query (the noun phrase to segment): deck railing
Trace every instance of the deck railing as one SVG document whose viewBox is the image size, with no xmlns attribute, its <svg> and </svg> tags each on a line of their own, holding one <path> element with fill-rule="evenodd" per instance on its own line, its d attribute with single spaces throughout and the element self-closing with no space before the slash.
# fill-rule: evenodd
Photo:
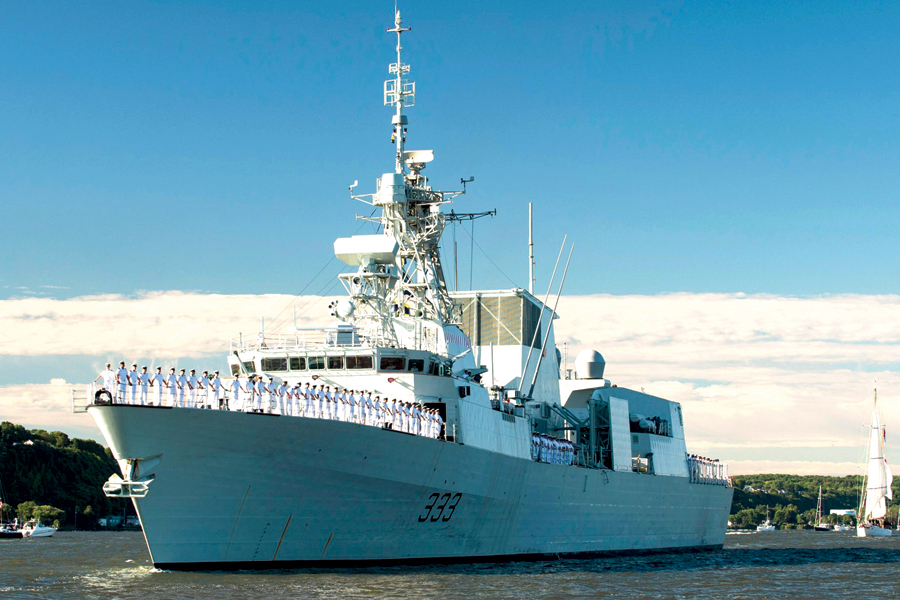
<svg viewBox="0 0 900 600">
<path fill-rule="evenodd" d="M 362 348 L 374 346 L 370 341 L 361 337 L 356 331 L 332 328 L 303 330 L 288 334 L 271 334 L 241 335 L 230 340 L 230 350 L 240 352 L 263 350 L 301 350 L 344 347 L 358 347 Z"/>
<path fill-rule="evenodd" d="M 221 379 L 229 388 L 221 387 L 217 396 L 212 387 L 199 387 L 194 390 L 185 390 L 184 394 L 169 395 L 169 388 L 163 388 L 162 394 L 157 395 L 155 387 L 148 387 L 145 397 L 140 386 L 124 386 L 124 395 L 118 386 L 111 390 L 94 383 L 79 389 L 72 389 L 72 407 L 74 413 L 84 413 L 91 406 L 100 406 L 112 404 L 123 404 L 157 406 L 169 408 L 241 411 L 274 414 L 289 417 L 301 417 L 345 421 L 388 429 L 393 429 L 395 425 L 405 433 L 443 439 L 444 431 L 435 433 L 435 423 L 423 418 L 417 421 L 408 417 L 396 419 L 386 411 L 378 411 L 363 404 L 356 404 L 351 414 L 349 405 L 338 402 L 321 401 L 317 398 L 307 401 L 303 398 L 294 398 L 290 403 L 276 393 L 241 391 L 236 401 L 230 389 L 233 378 Z"/>
<path fill-rule="evenodd" d="M 727 464 L 714 459 L 699 457 L 691 455 L 687 459 L 691 483 L 714 485 L 720 485 L 728 487 L 732 486 L 731 478 L 729 477 Z"/>
</svg>

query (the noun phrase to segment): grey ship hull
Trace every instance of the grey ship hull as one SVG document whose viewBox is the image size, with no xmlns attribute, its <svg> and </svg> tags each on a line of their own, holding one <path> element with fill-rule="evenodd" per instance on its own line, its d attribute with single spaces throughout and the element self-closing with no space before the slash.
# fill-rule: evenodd
<svg viewBox="0 0 900 600">
<path fill-rule="evenodd" d="M 361 566 L 383 564 L 517 560 L 610 553 L 710 549 L 722 547 L 732 498 L 731 488 L 689 483 L 687 478 L 605 471 L 539 463 L 456 444 L 343 422 L 226 412 L 117 405 L 89 408 L 117 459 L 143 459 L 141 477 L 153 476 L 146 497 L 134 499 L 154 565 L 160 568 L 184 570 Z"/>
</svg>

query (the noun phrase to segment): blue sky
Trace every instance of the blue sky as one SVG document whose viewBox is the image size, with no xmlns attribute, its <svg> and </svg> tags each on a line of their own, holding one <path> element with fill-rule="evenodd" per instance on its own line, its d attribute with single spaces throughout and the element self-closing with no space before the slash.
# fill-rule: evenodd
<svg viewBox="0 0 900 600">
<path fill-rule="evenodd" d="M 475 224 L 476 239 L 500 269 L 475 250 L 474 287 L 527 286 L 526 202 L 537 205 L 538 290 L 544 290 L 563 233 L 576 244 L 567 293 L 654 294 L 671 291 L 768 293 L 805 296 L 832 293 L 897 293 L 900 176 L 897 57 L 899 5 L 890 3 L 786 2 L 779 3 L 577 2 L 462 2 L 444 4 L 407 2 L 400 6 L 413 31 L 404 45 L 420 94 L 410 116 L 409 147 L 436 149 L 436 161 L 426 170 L 435 186 L 454 190 L 463 175 L 477 178 L 456 211 L 498 210 L 498 216 Z M 381 103 L 381 89 L 393 51 L 390 2 L 254 2 L 6 3 L 0 10 L 0 203 L 7 223 L 0 241 L 0 295 L 57 297 L 172 289 L 230 293 L 330 293 L 337 260 L 310 282 L 331 257 L 332 240 L 358 230 L 353 216 L 370 212 L 347 196 L 347 185 L 358 178 L 361 191 L 372 191 L 377 176 L 391 169 L 390 110 Z M 468 287 L 469 236 L 459 230 L 461 287 Z"/>
<path fill-rule="evenodd" d="M 413 30 L 404 43 L 419 101 L 410 111 L 409 148 L 432 148 L 437 158 L 426 171 L 436 188 L 457 189 L 460 177 L 477 178 L 452 208 L 461 212 L 497 209 L 498 216 L 475 223 L 474 288 L 527 287 L 527 202 L 535 202 L 538 291 L 543 294 L 563 234 L 577 245 L 563 299 L 556 340 L 603 351 L 613 380 L 683 402 L 695 448 L 740 464 L 744 472 L 854 472 L 859 423 L 865 422 L 873 379 L 883 386 L 888 423 L 899 422 L 900 291 L 897 278 L 900 171 L 900 79 L 896 75 L 898 4 L 671 2 L 404 2 L 400 8 Z M 365 193 L 393 166 L 389 109 L 382 104 L 382 86 L 393 56 L 392 2 L 255 2 L 7 3 L 0 5 L 0 334 L 0 415 L 27 425 L 98 435 L 88 418 L 68 411 L 70 388 L 90 380 L 108 359 L 222 369 L 229 336 L 248 331 L 293 303 L 309 323 L 326 318 L 327 297 L 339 294 L 332 240 L 355 233 L 371 208 L 350 199 L 346 187 L 356 179 Z M 469 233 L 458 228 L 461 288 L 469 287 Z"/>
</svg>

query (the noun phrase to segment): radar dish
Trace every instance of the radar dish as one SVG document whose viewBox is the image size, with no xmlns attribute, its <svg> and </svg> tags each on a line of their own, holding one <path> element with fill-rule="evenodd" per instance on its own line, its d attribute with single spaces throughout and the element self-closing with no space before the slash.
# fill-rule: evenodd
<svg viewBox="0 0 900 600">
<path fill-rule="evenodd" d="M 410 151 L 404 151 L 403 154 L 404 161 L 408 164 L 425 164 L 434 160 L 434 150 L 412 150 Z"/>
</svg>

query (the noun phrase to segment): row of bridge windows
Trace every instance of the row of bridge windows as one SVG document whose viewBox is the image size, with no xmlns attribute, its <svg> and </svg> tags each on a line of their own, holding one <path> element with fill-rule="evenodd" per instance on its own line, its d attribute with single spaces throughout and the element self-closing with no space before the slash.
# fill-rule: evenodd
<svg viewBox="0 0 900 600">
<path fill-rule="evenodd" d="M 262 372 L 270 372 L 334 370 L 370 370 L 374 368 L 373 355 L 350 355 L 344 356 L 273 357 L 263 358 L 261 362 Z M 427 373 L 433 375 L 449 375 L 449 370 L 444 365 L 422 358 L 407 358 L 399 356 L 381 356 L 377 370 L 391 372 Z M 255 372 L 255 365 L 251 360 L 242 364 L 247 372 Z"/>
</svg>

